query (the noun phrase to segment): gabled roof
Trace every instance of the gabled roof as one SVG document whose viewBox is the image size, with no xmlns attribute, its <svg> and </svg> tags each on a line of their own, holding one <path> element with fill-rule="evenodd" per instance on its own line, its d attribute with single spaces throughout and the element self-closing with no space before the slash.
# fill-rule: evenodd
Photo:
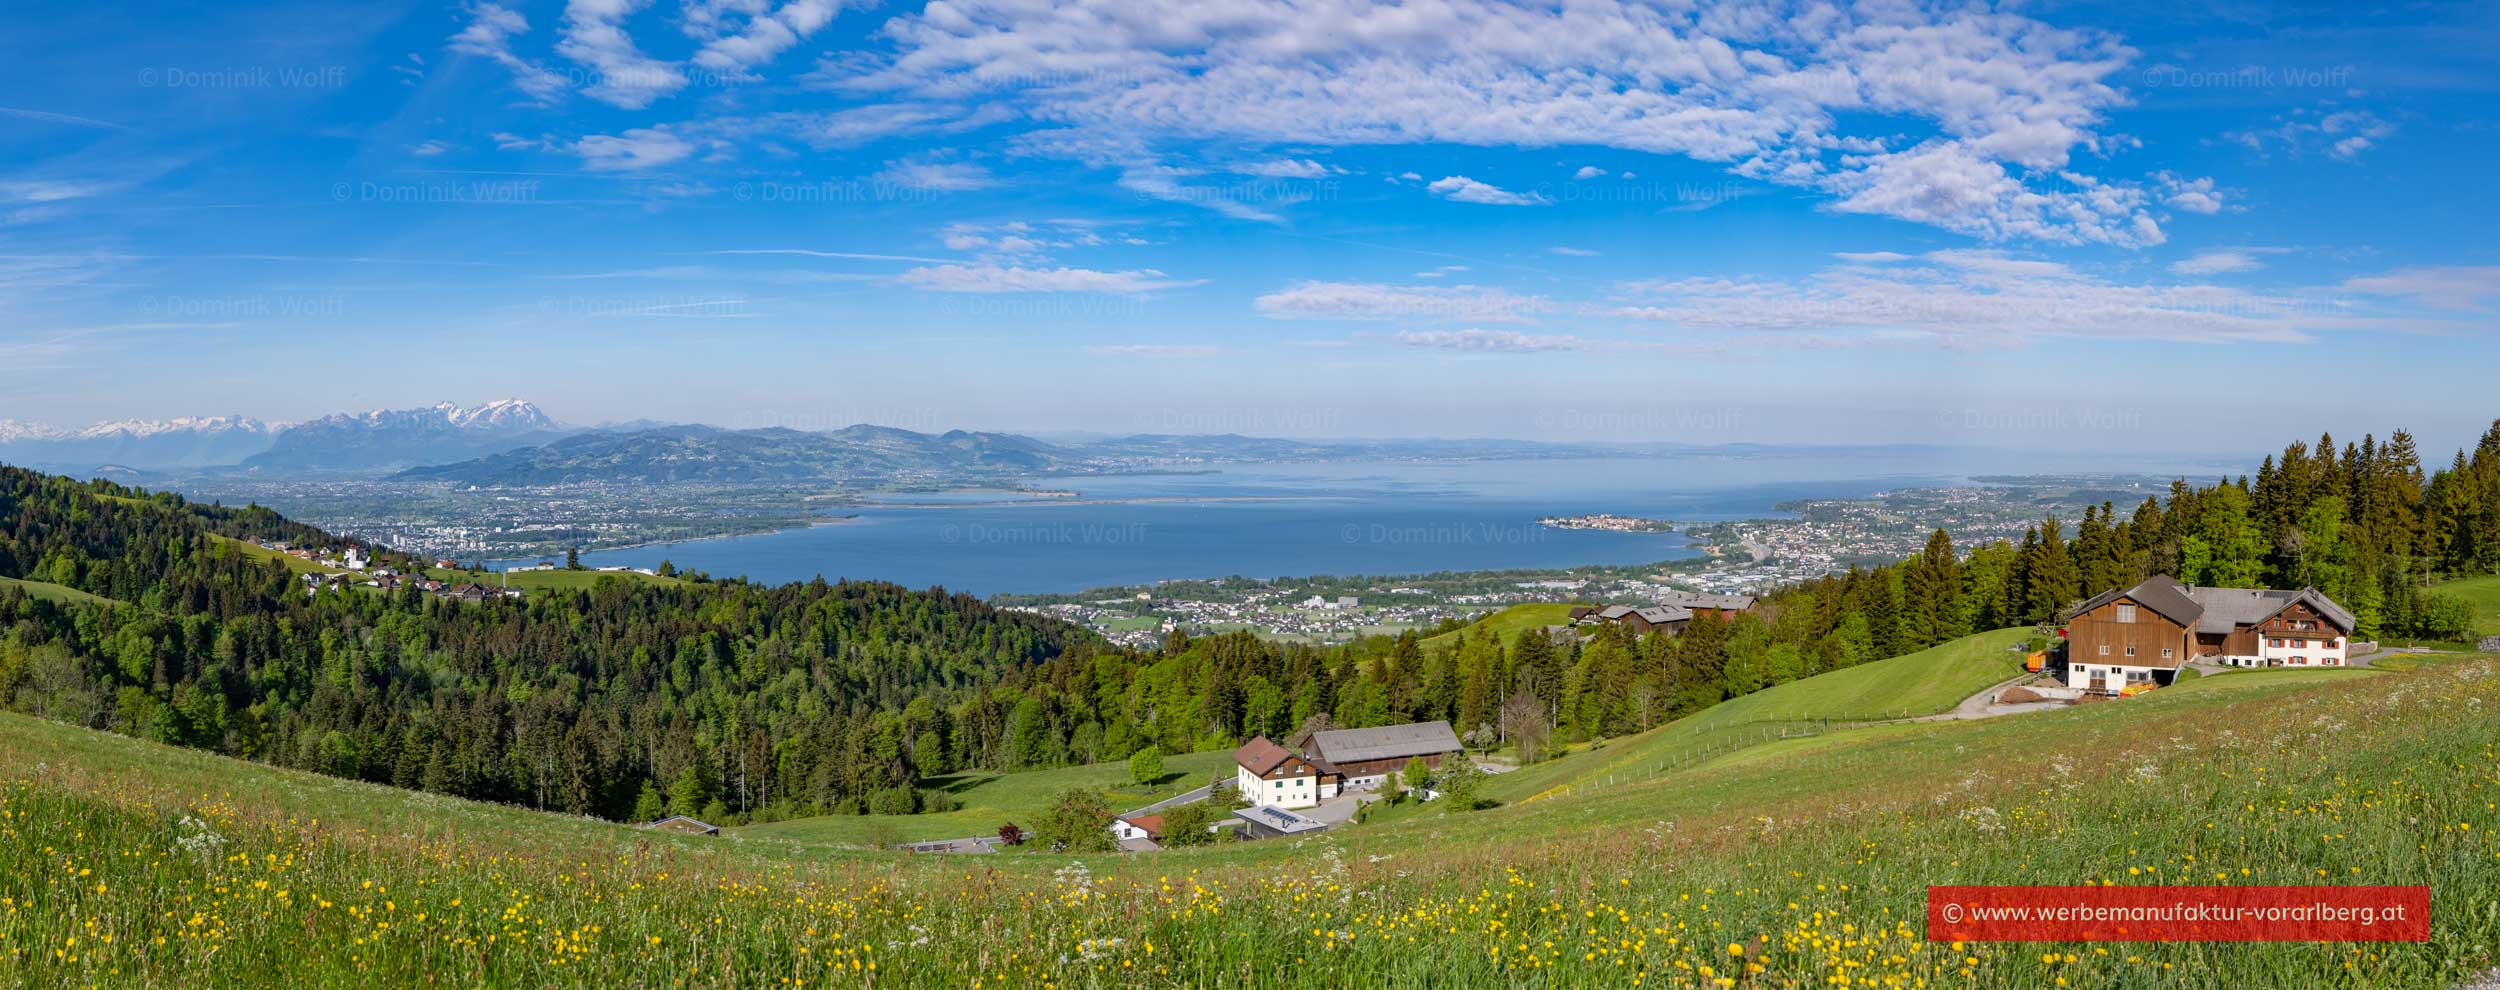
<svg viewBox="0 0 2500 990">
<path fill-rule="evenodd" d="M 2183 627 L 2195 628 L 2206 613 L 2205 606 L 2189 595 L 2187 588 L 2172 578 L 2157 575 L 2128 588 L 2109 590 L 2093 597 L 2067 614 L 2067 620 L 2082 615 L 2122 598 L 2127 599 L 2162 616 Z"/>
<path fill-rule="evenodd" d="M 1144 831 L 1151 837 L 1160 836 L 1163 832 L 1164 815 L 1159 814 L 1133 814 L 1120 816 L 1118 820 Z"/>
<path fill-rule="evenodd" d="M 2295 604 L 2304 603 L 2334 623 L 2341 632 L 2350 633 L 2354 625 L 2353 616 L 2322 593 L 2307 587 L 2295 591 L 2196 587 L 2188 589 L 2188 593 L 2206 607 L 2206 616 L 2198 628 L 2199 633 L 2227 634 L 2240 627 L 2258 625 L 2274 617 Z"/>
<path fill-rule="evenodd" d="M 1295 755 L 1291 751 L 1261 735 L 1244 744 L 1235 751 L 1234 756 L 1237 765 L 1262 777 Z"/>
<path fill-rule="evenodd" d="M 1448 722 L 1436 721 L 1370 728 L 1330 730 L 1314 733 L 1304 742 L 1304 748 L 1315 756 L 1339 764 L 1449 753 L 1462 748 Z"/>
<path fill-rule="evenodd" d="M 1737 594 L 1702 593 L 1670 590 L 1659 593 L 1659 604 L 1687 608 L 1704 608 L 1720 610 L 1741 611 L 1752 608 L 1757 600 L 1752 596 Z"/>
<path fill-rule="evenodd" d="M 1635 609 L 1634 613 L 1653 625 L 1684 621 L 1688 621 L 1693 618 L 1693 614 L 1689 609 L 1678 606 L 1649 606 Z"/>
<path fill-rule="evenodd" d="M 717 832 L 719 828 L 686 815 L 675 815 L 649 823 L 648 827 L 657 828 L 675 823 L 682 823 L 693 826 L 702 831 L 709 832 Z"/>
</svg>

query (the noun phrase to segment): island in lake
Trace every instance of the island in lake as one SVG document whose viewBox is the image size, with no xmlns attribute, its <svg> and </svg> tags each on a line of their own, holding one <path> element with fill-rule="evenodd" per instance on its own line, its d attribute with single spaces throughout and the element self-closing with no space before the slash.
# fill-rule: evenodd
<svg viewBox="0 0 2500 990">
<path fill-rule="evenodd" d="M 1673 532 L 1678 528 L 1676 523 L 1667 520 L 1607 514 L 1579 515 L 1541 518 L 1536 521 L 1541 525 L 1562 529 L 1601 530 L 1621 532 Z"/>
</svg>

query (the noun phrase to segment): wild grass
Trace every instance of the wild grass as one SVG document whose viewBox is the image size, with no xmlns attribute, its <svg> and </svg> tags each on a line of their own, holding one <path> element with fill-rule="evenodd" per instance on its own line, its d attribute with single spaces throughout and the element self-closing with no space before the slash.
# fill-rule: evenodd
<svg viewBox="0 0 2500 990">
<path fill-rule="evenodd" d="M 55 583 L 0 577 L 0 588 L 13 587 L 23 590 L 33 598 L 65 604 L 106 605 L 115 604 L 114 600 L 77 589 Z"/>
<path fill-rule="evenodd" d="M 1507 606 L 1479 619 L 1460 630 L 1424 637 L 1419 643 L 1425 650 L 1441 650 L 1457 647 L 1461 630 L 1471 636 L 1480 636 L 1488 632 L 1493 633 L 1507 647 L 1521 631 L 1569 623 L 1572 604 L 1545 604 L 1540 603 Z"/>
<path fill-rule="evenodd" d="M 310 777 L 12 716 L 0 719 L 0 982 L 26 986 L 242 987 L 517 986 L 1380 987 L 2450 987 L 2493 966 L 2500 922 L 2500 665 L 2483 659 L 2363 676 L 2225 676 L 2136 698 L 2002 719 L 1872 726 L 1624 784 L 1479 812 L 1433 814 L 1295 839 L 1147 855 L 904 857 L 730 837 L 690 838 Z M 1929 883 L 2426 883 L 2433 888 L 2432 940 L 2397 944 L 1937 944 L 1920 937 Z"/>
<path fill-rule="evenodd" d="M 1919 652 L 1797 680 L 1733 699 L 1646 733 L 1622 738 L 1496 777 L 1485 787 L 1486 796 L 1503 801 L 1540 799 L 1567 790 L 1643 779 L 1766 742 L 1828 733 L 1835 725 L 1922 716 L 1947 711 L 1977 692 L 2021 673 L 2021 653 L 2010 651 L 2029 631 L 2009 629 L 1974 634 Z"/>
<path fill-rule="evenodd" d="M 959 810 L 911 815 L 826 815 L 748 826 L 733 831 L 747 837 L 791 840 L 815 844 L 890 846 L 898 843 L 995 835 L 1003 824 L 1014 822 L 1029 830 L 1045 809 L 1070 789 L 1091 788 L 1105 790 L 1115 811 L 1132 810 L 1207 784 L 1219 773 L 1229 774 L 1232 764 L 1229 751 L 1165 756 L 1163 777 L 1151 785 L 1133 785 L 1126 761 L 1005 774 L 977 771 L 924 779 L 921 786 L 950 796 L 964 804 Z"/>
</svg>

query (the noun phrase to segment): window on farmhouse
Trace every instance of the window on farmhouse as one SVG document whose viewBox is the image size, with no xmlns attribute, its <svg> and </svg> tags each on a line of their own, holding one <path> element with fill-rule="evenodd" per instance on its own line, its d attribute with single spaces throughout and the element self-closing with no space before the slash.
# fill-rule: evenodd
<svg viewBox="0 0 2500 990">
<path fill-rule="evenodd" d="M 2115 621 L 2122 623 L 2134 623 L 2136 619 L 2136 606 L 2131 604 L 2121 604 L 2116 607 L 2115 614 Z"/>
<path fill-rule="evenodd" d="M 2137 647 L 2130 645 L 2125 648 L 2125 655 L 2129 657 L 2134 657 L 2137 653 Z"/>
</svg>

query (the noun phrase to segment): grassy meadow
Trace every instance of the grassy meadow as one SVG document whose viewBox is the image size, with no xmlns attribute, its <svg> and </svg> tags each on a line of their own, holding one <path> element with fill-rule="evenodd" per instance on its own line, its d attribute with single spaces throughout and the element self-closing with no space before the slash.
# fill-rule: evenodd
<svg viewBox="0 0 2500 990">
<path fill-rule="evenodd" d="M 111 600 L 77 589 L 55 583 L 0 577 L 0 588 L 12 587 L 20 589 L 35 599 L 51 601 L 56 603 L 98 605 L 113 604 Z"/>
<path fill-rule="evenodd" d="M 1539 800 L 1576 788 L 1599 787 L 1653 776 L 1767 742 L 1829 733 L 1834 723 L 1868 722 L 1928 715 L 1949 710 L 1975 693 L 2022 673 L 2022 654 L 2013 650 L 2030 631 L 2009 629 L 1975 634 L 1919 652 L 1794 681 L 1731 700 L 1644 734 L 1621 738 L 1495 777 L 1485 785 L 1486 796 L 1503 801 Z"/>
<path fill-rule="evenodd" d="M 681 579 L 629 572 L 555 570 L 519 572 L 508 574 L 509 586 L 532 591 L 570 591 L 591 589 L 603 578 L 658 585 L 682 584 Z M 249 557 L 276 561 L 294 573 L 330 573 L 336 570 L 312 561 L 260 546 L 255 543 L 212 534 L 212 538 Z M 472 582 L 491 587 L 502 586 L 508 575 L 492 572 L 428 567 L 419 569 L 426 576 L 449 583 Z"/>
<path fill-rule="evenodd" d="M 742 836 L 794 840 L 811 843 L 886 846 L 907 842 L 995 835 L 1001 824 L 1012 821 L 1028 828 L 1058 796 L 1079 787 L 1104 790 L 1115 810 L 1135 809 L 1207 784 L 1217 773 L 1231 771 L 1230 752 L 1166 755 L 1163 777 L 1152 785 L 1133 785 L 1126 761 L 1007 774 L 973 771 L 922 780 L 921 787 L 946 794 L 964 805 L 955 811 L 907 815 L 828 815 L 753 825 L 733 830 Z"/>
<path fill-rule="evenodd" d="M 2436 585 L 2431 590 L 2465 599 L 2472 607 L 2475 615 L 2475 631 L 2477 636 L 2500 635 L 2500 575 L 2447 581 Z"/>
<path fill-rule="evenodd" d="M 2259 672 L 2207 678 L 2137 698 L 1985 721 L 1884 724 L 1778 741 L 1654 775 L 1473 813 L 1438 810 L 1305 838 L 1133 856 L 897 856 L 754 828 L 709 840 L 403 792 L 252 765 L 5 714 L 0 724 L 0 983 L 26 986 L 1173 987 L 2446 987 L 2493 967 L 2500 916 L 2500 662 L 2437 658 L 2405 672 Z M 1928 944 L 1920 934 L 1928 883 L 2199 883 L 2430 883 L 2434 938 L 2422 944 Z"/>
</svg>

